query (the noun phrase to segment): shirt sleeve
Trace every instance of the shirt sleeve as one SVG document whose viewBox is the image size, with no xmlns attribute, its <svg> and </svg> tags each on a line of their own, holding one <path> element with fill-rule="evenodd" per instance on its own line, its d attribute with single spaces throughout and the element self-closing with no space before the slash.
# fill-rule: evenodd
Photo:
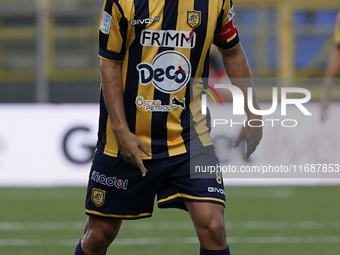
<svg viewBox="0 0 340 255">
<path fill-rule="evenodd" d="M 340 50 L 340 10 L 337 17 L 337 20 L 335 28 L 335 43 L 338 49 L 339 48 Z"/>
<path fill-rule="evenodd" d="M 101 14 L 98 28 L 99 46 L 99 57 L 111 61 L 122 61 L 124 57 L 126 51 L 125 47 L 127 26 L 128 27 L 126 18 L 124 17 L 124 13 L 119 3 L 119 0 L 106 0 L 104 3 Z"/>
<path fill-rule="evenodd" d="M 238 45 L 240 40 L 239 39 L 238 33 L 234 20 L 235 13 L 233 4 L 231 0 L 225 0 L 223 7 L 220 14 L 218 18 L 217 27 L 215 31 L 214 38 L 214 44 L 218 47 L 224 49 L 229 49 L 233 48 Z"/>
</svg>

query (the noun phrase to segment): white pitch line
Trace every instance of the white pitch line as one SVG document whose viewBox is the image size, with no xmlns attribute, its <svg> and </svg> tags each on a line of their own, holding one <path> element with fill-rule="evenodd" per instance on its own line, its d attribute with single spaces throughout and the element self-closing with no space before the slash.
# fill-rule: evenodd
<svg viewBox="0 0 340 255">
<path fill-rule="evenodd" d="M 232 237 L 228 238 L 229 242 L 232 243 L 236 243 L 257 244 L 307 244 L 334 243 L 340 243 L 340 236 L 271 236 L 269 237 Z"/>
<path fill-rule="evenodd" d="M 286 221 L 226 221 L 226 229 L 251 230 L 312 230 L 329 229 L 340 230 L 340 221 L 331 222 L 307 221 L 292 221 L 294 222 Z M 74 230 L 83 230 L 85 225 L 85 221 L 83 222 L 0 222 L 0 231 L 51 231 Z M 189 221 L 164 221 L 158 222 L 144 221 L 134 222 L 124 222 L 122 228 L 129 230 L 189 230 L 193 229 L 193 224 Z"/>
<path fill-rule="evenodd" d="M 317 245 L 321 243 L 328 244 L 340 244 L 340 236 L 262 236 L 258 237 L 250 236 L 248 237 L 229 237 L 228 241 L 231 245 L 234 244 L 315 244 Z M 169 238 L 160 238 L 147 237 L 143 238 L 119 238 L 113 242 L 112 246 L 133 246 L 156 245 L 165 245 L 169 244 L 174 245 L 184 245 L 193 244 L 197 245 L 198 241 L 197 237 Z M 23 246 L 21 247 L 30 246 L 76 246 L 80 239 L 68 240 L 62 240 L 22 239 L 0 239 L 0 247 L 8 246 Z"/>
<path fill-rule="evenodd" d="M 33 230 L 39 230 L 37 231 L 51 230 L 55 231 L 62 230 L 79 230 L 84 229 L 85 223 L 86 222 L 0 222 L 0 230 L 3 231 L 12 231 Z"/>
<path fill-rule="evenodd" d="M 302 221 L 294 221 L 290 222 L 284 221 L 251 221 L 231 222 L 226 221 L 226 229 L 235 229 L 258 230 L 309 230 L 332 229 L 336 229 L 334 230 L 340 229 L 340 222 L 336 221 L 337 222 Z"/>
</svg>

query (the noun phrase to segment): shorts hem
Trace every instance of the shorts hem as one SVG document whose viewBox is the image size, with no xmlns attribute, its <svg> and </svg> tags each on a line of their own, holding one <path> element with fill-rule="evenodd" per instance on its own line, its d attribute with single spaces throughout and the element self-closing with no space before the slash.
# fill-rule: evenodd
<svg viewBox="0 0 340 255">
<path fill-rule="evenodd" d="M 86 209 L 85 211 L 86 215 L 100 216 L 103 217 L 119 219 L 131 220 L 135 219 L 148 218 L 152 216 L 152 213 L 142 213 L 134 215 L 128 215 L 112 214 L 102 213 L 97 211 L 91 210 Z"/>
<path fill-rule="evenodd" d="M 224 208 L 225 206 L 225 201 L 222 199 L 214 197 L 202 197 L 189 195 L 181 193 L 176 193 L 178 194 L 175 194 L 163 199 L 160 199 L 157 201 L 159 209 L 160 208 L 173 208 L 173 206 L 167 206 L 167 204 L 169 204 L 179 200 L 186 200 L 196 202 L 203 202 L 214 203 L 222 205 Z M 174 206 L 174 208 L 179 208 L 176 206 Z"/>
</svg>

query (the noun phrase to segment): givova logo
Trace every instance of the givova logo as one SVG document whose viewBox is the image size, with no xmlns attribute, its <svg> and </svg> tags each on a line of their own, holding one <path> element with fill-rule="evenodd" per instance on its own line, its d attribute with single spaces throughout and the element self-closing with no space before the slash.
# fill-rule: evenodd
<svg viewBox="0 0 340 255">
<path fill-rule="evenodd" d="M 191 65 L 189 61 L 182 53 L 174 51 L 165 51 L 158 54 L 153 60 L 151 64 L 144 62 L 138 64 L 136 68 L 139 72 L 139 80 L 141 85 L 148 85 L 151 83 L 157 89 L 165 93 L 169 94 L 177 92 L 183 88 L 188 82 L 191 76 Z"/>
</svg>

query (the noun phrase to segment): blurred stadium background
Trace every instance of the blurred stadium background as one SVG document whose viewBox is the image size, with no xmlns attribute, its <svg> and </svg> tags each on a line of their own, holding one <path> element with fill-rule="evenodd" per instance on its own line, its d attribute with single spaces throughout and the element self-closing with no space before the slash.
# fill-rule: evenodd
<svg viewBox="0 0 340 255">
<path fill-rule="evenodd" d="M 95 140 L 98 110 L 99 75 L 96 32 L 102 0 L 0 0 L 0 255 L 34 254 L 39 255 L 71 254 L 81 235 L 85 219 L 83 209 L 86 181 Z M 340 187 L 333 181 L 310 181 L 291 180 L 278 186 L 276 180 L 261 182 L 236 183 L 226 188 L 227 198 L 226 221 L 233 254 L 253 254 L 338 255 L 340 251 Z M 311 82 L 312 99 L 317 106 L 320 97 L 321 85 L 329 55 L 334 47 L 333 31 L 340 2 L 331 0 L 318 1 L 314 0 L 234 0 L 236 11 L 236 23 L 255 78 L 308 78 L 318 82 Z M 198 243 L 187 213 L 170 210 L 159 211 L 155 207 L 155 216 L 151 219 L 124 223 L 116 244 L 111 247 L 108 254 L 198 254 Z M 327 134 L 331 142 L 324 144 L 339 153 L 339 136 L 333 138 L 339 128 L 329 123 Z M 212 50 L 211 75 L 220 78 L 220 61 Z M 336 103 L 333 113 L 339 112 L 340 85 L 333 89 L 332 98 Z M 271 101 L 271 94 L 264 91 L 269 87 L 258 85 L 260 101 Z M 338 123 L 333 114 L 333 123 Z"/>
</svg>

